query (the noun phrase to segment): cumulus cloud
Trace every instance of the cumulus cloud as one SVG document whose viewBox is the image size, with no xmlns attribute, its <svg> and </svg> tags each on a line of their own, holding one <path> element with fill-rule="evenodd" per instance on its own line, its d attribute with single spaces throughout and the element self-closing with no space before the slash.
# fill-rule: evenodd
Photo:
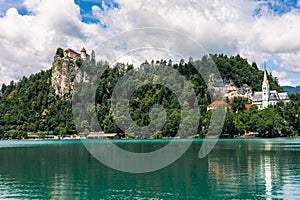
<svg viewBox="0 0 300 200">
<path fill-rule="evenodd" d="M 249 30 L 248 23 L 252 22 L 252 8 L 256 5 L 251 1 L 247 1 L 236 0 L 228 2 L 229 1 L 201 1 L 193 0 L 184 2 L 179 0 L 171 1 L 166 0 L 154 1 L 146 1 L 120 0 L 120 9 L 110 10 L 107 12 L 94 8 L 95 15 L 99 17 L 100 21 L 107 25 L 112 30 L 119 32 L 131 30 L 140 27 L 163 27 L 171 29 L 187 34 L 199 42 L 210 52 L 222 52 L 227 53 L 236 52 L 238 49 L 239 43 L 246 36 L 239 30 Z"/>
<path fill-rule="evenodd" d="M 191 0 L 187 1 L 177 0 L 116 0 L 119 6 L 115 9 L 104 4 L 100 7 L 92 6 L 92 15 L 99 20 L 99 24 L 89 24 L 82 22 L 79 6 L 75 4 L 73 0 L 24 0 L 24 5 L 31 15 L 21 15 L 13 8 L 8 10 L 0 20 L 0 48 L 5 50 L 0 56 L 0 63 L 1 73 L 11 70 L 0 78 L 0 82 L 7 82 L 11 79 L 16 79 L 21 76 L 50 67 L 54 52 L 58 46 L 78 49 L 85 45 L 89 49 L 95 49 L 97 54 L 103 47 L 104 41 L 117 34 L 138 28 L 149 27 L 160 27 L 180 32 L 192 38 L 203 46 L 209 53 L 224 53 L 230 55 L 239 54 L 246 57 L 251 61 L 261 63 L 268 61 L 280 63 L 281 71 L 292 72 L 300 72 L 300 41 L 298 37 L 300 33 L 300 10 L 292 9 L 288 12 L 279 15 L 273 12 L 264 4 L 260 1 L 246 0 Z M 197 49 L 188 49 L 189 45 L 179 41 L 173 42 L 167 38 L 161 40 L 161 32 L 156 32 L 158 41 L 151 37 L 151 44 L 164 43 L 165 47 L 186 48 L 189 54 L 196 58 L 201 55 Z M 149 34 L 145 31 L 145 35 L 137 35 L 135 42 L 130 35 L 132 45 L 143 42 L 145 47 L 150 42 Z M 127 40 L 111 53 L 116 55 L 124 50 Z M 153 52 L 148 50 L 147 60 L 152 58 Z M 279 77 L 281 81 L 288 80 L 288 75 Z M 261 10 L 257 16 L 257 9 Z M 153 38 L 156 34 L 150 34 Z M 0 4 L 5 0 L 0 0 Z M 300 80 L 296 80 L 300 85 Z M 90 2 L 95 0 L 86 0 Z"/>
<path fill-rule="evenodd" d="M 249 40 L 247 30 L 250 32 L 250 27 L 248 24 L 253 22 L 252 12 L 256 5 L 253 1 L 248 0 L 220 1 L 200 1 L 196 0 L 184 1 L 177 0 L 173 1 L 168 0 L 152 1 L 147 1 L 119 0 L 119 8 L 107 10 L 103 10 L 96 6 L 92 8 L 94 16 L 98 18 L 102 25 L 107 26 L 107 35 L 113 35 L 131 30 L 136 28 L 147 27 L 157 27 L 170 29 L 182 33 L 200 43 L 208 52 L 229 54 L 230 55 L 240 53 L 240 46 L 244 45 L 245 40 Z M 185 48 L 189 55 L 199 59 L 203 54 L 199 52 L 198 48 L 194 49 L 179 40 L 172 43 L 173 48 Z M 145 31 L 145 35 L 141 35 L 139 42 L 145 43 L 149 42 L 149 35 Z M 167 46 L 169 41 L 167 38 L 159 41 Z M 157 38 L 161 38 L 161 32 L 157 31 Z M 152 44 L 154 39 L 151 39 Z"/>
<path fill-rule="evenodd" d="M 299 51 L 293 52 L 282 53 L 278 54 L 282 61 L 281 67 L 289 66 L 287 67 L 293 72 L 300 73 L 300 66 L 299 68 L 300 62 L 299 64 L 300 58 L 300 49 Z"/>
<path fill-rule="evenodd" d="M 256 20 L 253 26 L 253 29 L 258 35 L 259 48 L 264 51 L 272 53 L 293 52 L 300 50 L 300 40 L 298 39 L 300 32 L 300 12 L 295 10 L 285 14 L 281 16 L 272 16 L 274 15 L 263 16 Z"/>
<path fill-rule="evenodd" d="M 45 0 L 41 1 L 31 0 L 25 0 L 24 5 L 31 15 L 20 15 L 15 7 L 7 10 L 4 17 L 0 18 L 0 47 L 2 50 L 0 56 L 0 63 L 1 71 L 0 82 L 8 83 L 11 80 L 16 80 L 31 73 L 35 73 L 41 70 L 50 68 L 55 51 L 57 47 L 66 47 L 70 46 L 78 50 L 84 46 L 91 48 L 95 46 L 91 40 L 91 38 L 99 39 L 99 27 L 94 24 L 86 24 L 81 21 L 80 8 L 71 0 Z"/>
<path fill-rule="evenodd" d="M 283 71 L 280 72 L 276 70 L 273 70 L 272 72 L 272 76 L 277 78 L 279 80 L 279 84 L 284 86 L 288 85 L 292 85 L 292 83 L 289 79 L 285 79 L 287 78 L 287 73 Z"/>
<path fill-rule="evenodd" d="M 172 1 L 168 0 L 152 1 L 119 0 L 120 9 L 116 9 L 107 11 L 94 7 L 93 12 L 96 17 L 112 31 L 112 34 L 133 29 L 139 27 L 166 27 L 187 34 L 203 45 L 208 52 L 219 53 L 223 53 L 231 55 L 238 53 L 246 57 L 251 61 L 262 63 L 267 60 L 278 63 L 278 59 L 281 59 L 281 66 L 290 71 L 300 71 L 300 55 L 297 54 L 300 48 L 300 41 L 298 37 L 300 34 L 300 14 L 299 10 L 293 9 L 291 11 L 281 15 L 277 15 L 270 11 L 268 7 L 260 2 L 249 0 L 241 0 L 225 1 L 221 0 L 205 1 L 182 1 L 178 0 Z M 256 17 L 255 12 L 258 8 L 262 9 L 260 15 Z"/>
</svg>

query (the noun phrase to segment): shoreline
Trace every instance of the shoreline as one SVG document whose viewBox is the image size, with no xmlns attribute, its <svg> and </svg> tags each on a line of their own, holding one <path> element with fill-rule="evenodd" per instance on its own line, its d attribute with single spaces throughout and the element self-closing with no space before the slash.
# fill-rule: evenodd
<svg viewBox="0 0 300 200">
<path fill-rule="evenodd" d="M 0 141 L 74 141 L 79 140 L 86 141 L 84 140 L 93 141 L 98 141 L 109 140 L 114 141 L 119 140 L 117 141 L 136 140 L 152 141 L 159 140 L 170 140 L 174 139 L 179 140 L 202 140 L 207 139 L 214 140 L 212 139 L 221 140 L 226 140 L 243 139 L 247 140 L 248 139 L 299 139 L 300 137 L 300 136 L 294 136 L 286 137 L 288 136 L 280 137 L 255 137 L 239 136 L 230 138 L 226 137 L 209 137 L 209 136 L 204 138 L 196 137 L 189 137 L 185 138 L 175 137 L 155 138 L 119 138 L 115 139 L 105 138 L 97 139 L 77 138 L 63 138 L 57 139 L 49 138 L 25 139 L 27 138 L 17 139 L 0 139 Z"/>
</svg>

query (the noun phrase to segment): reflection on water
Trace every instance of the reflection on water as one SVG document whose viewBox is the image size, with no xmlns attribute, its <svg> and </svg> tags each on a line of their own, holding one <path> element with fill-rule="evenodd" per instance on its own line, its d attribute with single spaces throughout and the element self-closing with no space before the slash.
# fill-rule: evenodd
<svg viewBox="0 0 300 200">
<path fill-rule="evenodd" d="M 270 158 L 269 156 L 265 156 L 265 160 L 264 167 L 265 165 L 264 173 L 265 171 L 265 176 L 266 198 L 268 200 L 270 200 L 272 196 L 272 171 L 271 167 Z"/>
<path fill-rule="evenodd" d="M 276 140 L 247 140 L 243 141 L 239 140 L 235 141 L 220 142 L 214 151 L 208 156 L 208 160 L 210 179 L 217 181 L 214 187 L 218 194 L 223 193 L 224 197 L 247 198 L 255 199 L 259 198 L 266 199 L 282 198 L 287 199 L 300 199 L 300 167 L 299 163 L 300 159 L 300 144 L 298 139 L 280 139 Z"/>
<path fill-rule="evenodd" d="M 205 158 L 199 160 L 198 155 L 202 142 L 201 140 L 195 141 L 189 150 L 178 160 L 166 168 L 159 171 L 145 174 L 130 174 L 117 171 L 104 166 L 91 156 L 80 142 L 76 141 L 50 142 L 34 142 L 33 146 L 18 142 L 8 145 L 8 142 L 0 142 L 0 199 L 300 199 L 300 139 L 281 139 L 265 140 L 255 139 L 253 140 L 220 140 L 212 152 Z M 169 141 L 159 140 L 148 142 L 142 141 L 143 152 L 150 151 L 155 148 L 164 146 Z M 123 147 L 138 152 L 141 147 L 141 143 L 131 142 L 126 143 L 122 142 Z"/>
</svg>

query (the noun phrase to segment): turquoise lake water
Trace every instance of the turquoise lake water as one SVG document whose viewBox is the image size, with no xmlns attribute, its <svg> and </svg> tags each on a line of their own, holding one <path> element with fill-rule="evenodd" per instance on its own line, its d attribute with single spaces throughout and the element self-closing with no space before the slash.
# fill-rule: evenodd
<svg viewBox="0 0 300 200">
<path fill-rule="evenodd" d="M 163 199 L 287 199 L 300 199 L 300 139 L 232 139 L 228 140 L 219 140 L 214 149 L 203 159 L 197 158 L 203 140 L 195 140 L 187 152 L 174 163 L 161 170 L 144 174 L 133 174 L 117 171 L 102 164 L 87 151 L 81 141 L 0 141 L 0 199 L 109 199 L 113 200 L 128 199 L 150 199 L 154 200 Z M 122 148 L 137 152 L 146 152 L 155 150 L 165 145 L 168 141 L 162 140 L 142 141 L 115 141 Z"/>
</svg>

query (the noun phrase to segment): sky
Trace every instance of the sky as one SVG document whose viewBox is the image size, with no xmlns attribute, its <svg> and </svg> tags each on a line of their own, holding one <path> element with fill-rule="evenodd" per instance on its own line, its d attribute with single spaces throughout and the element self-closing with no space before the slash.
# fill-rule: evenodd
<svg viewBox="0 0 300 200">
<path fill-rule="evenodd" d="M 98 57 L 97 51 L 101 53 L 101 48 L 105 45 L 105 41 L 110 40 L 113 36 L 128 32 L 131 32 L 131 39 L 135 37 L 146 43 L 148 39 L 147 31 L 141 32 L 135 36 L 133 30 L 149 27 L 154 27 L 171 30 L 186 35 L 201 45 L 209 53 L 222 53 L 230 56 L 239 54 L 251 63 L 256 62 L 262 70 L 265 61 L 268 70 L 273 76 L 278 78 L 281 85 L 288 85 L 295 86 L 300 84 L 300 1 L 294 1 L 282 0 L 188 0 L 106 0 L 102 1 L 94 0 L 0 0 L 0 84 L 4 83 L 8 84 L 12 80 L 17 81 L 23 77 L 50 68 L 57 47 L 65 48 L 70 47 L 79 52 L 84 45 L 88 52 L 95 50 Z M 123 51 L 126 46 L 126 41 L 117 47 Z M 155 52 L 143 55 L 148 59 L 155 55 Z M 163 43 L 169 43 L 168 38 L 156 42 Z M 111 52 L 116 54 L 119 52 L 115 49 Z M 185 44 L 179 42 L 177 46 Z M 161 34 L 158 30 L 157 35 Z"/>
</svg>

